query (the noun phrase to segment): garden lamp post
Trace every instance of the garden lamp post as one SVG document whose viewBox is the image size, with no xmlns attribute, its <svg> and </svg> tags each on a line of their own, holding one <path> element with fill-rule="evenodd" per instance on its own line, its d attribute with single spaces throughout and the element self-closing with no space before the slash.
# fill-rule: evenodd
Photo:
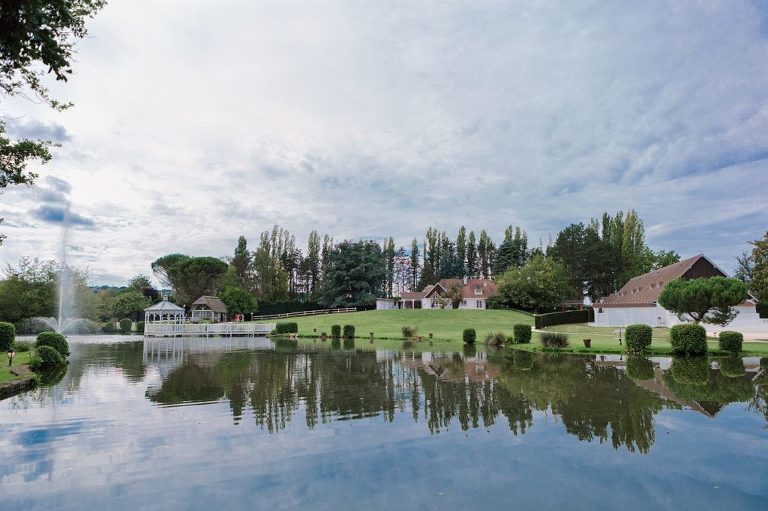
<svg viewBox="0 0 768 511">
<path fill-rule="evenodd" d="M 15 352 L 12 347 L 8 349 L 7 354 L 8 359 L 9 363 L 9 368 L 12 364 L 12 361 L 16 353 Z"/>
</svg>

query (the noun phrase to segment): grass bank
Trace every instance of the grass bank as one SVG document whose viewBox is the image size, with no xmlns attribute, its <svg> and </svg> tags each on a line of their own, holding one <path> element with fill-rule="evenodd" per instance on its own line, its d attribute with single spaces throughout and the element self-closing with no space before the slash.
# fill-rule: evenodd
<svg viewBox="0 0 768 511">
<path fill-rule="evenodd" d="M 23 377 L 20 377 L 13 374 L 10 371 L 5 353 L 3 353 L 0 363 L 0 383 L 16 380 L 23 379 Z M 13 367 L 17 367 L 24 364 L 27 364 L 31 355 L 31 351 L 26 352 L 17 352 L 13 360 Z"/>
</svg>

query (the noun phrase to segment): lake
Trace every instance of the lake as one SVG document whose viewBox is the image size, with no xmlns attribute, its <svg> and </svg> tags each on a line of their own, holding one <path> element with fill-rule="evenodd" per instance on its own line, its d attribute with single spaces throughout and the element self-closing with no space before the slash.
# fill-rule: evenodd
<svg viewBox="0 0 768 511">
<path fill-rule="evenodd" d="M 768 501 L 768 377 L 766 359 L 635 359 L 548 354 L 463 352 L 447 353 L 372 350 L 370 343 L 271 341 L 263 338 L 142 340 L 138 337 L 94 336 L 70 338 L 72 354 L 67 372 L 44 387 L 0 402 L 0 499 L 3 509 L 296 509 L 624 509 L 765 509 Z"/>
</svg>

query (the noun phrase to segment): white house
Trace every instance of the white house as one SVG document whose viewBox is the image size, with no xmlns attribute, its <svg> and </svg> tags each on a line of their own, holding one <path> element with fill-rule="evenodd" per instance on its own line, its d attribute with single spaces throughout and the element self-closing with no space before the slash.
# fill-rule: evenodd
<svg viewBox="0 0 768 511">
<path fill-rule="evenodd" d="M 727 275 L 705 256 L 701 254 L 639 276 L 632 279 L 616 293 L 603 298 L 597 303 L 593 305 L 595 309 L 595 322 L 597 326 L 620 327 L 639 323 L 657 327 L 668 327 L 682 322 L 676 315 L 666 310 L 657 303 L 659 297 L 666 284 L 677 278 L 688 279 Z M 711 335 L 723 330 L 733 330 L 748 334 L 768 334 L 768 319 L 761 319 L 756 311 L 756 301 L 750 298 L 735 308 L 738 314 L 734 320 L 724 327 L 713 325 L 704 325 Z"/>
<path fill-rule="evenodd" d="M 377 309 L 384 310 L 401 308 L 406 309 L 427 309 L 452 308 L 451 302 L 446 303 L 440 298 L 446 295 L 451 288 L 458 286 L 462 291 L 462 300 L 458 309 L 466 309 L 481 310 L 486 308 L 488 298 L 499 294 L 493 280 L 487 279 L 471 279 L 465 277 L 461 279 L 441 279 L 438 283 L 426 286 L 422 291 L 414 292 L 403 292 L 399 302 L 389 299 L 377 299 Z"/>
</svg>

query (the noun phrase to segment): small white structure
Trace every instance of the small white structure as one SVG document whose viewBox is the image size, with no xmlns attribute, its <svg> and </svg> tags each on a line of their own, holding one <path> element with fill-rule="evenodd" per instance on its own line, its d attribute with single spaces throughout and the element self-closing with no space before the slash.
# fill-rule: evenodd
<svg viewBox="0 0 768 511">
<path fill-rule="evenodd" d="M 148 323 L 163 321 L 183 322 L 185 318 L 185 309 L 168 301 L 166 296 L 163 300 L 149 307 L 144 310 L 145 318 L 145 322 Z"/>
<path fill-rule="evenodd" d="M 394 310 L 399 308 L 399 304 L 397 300 L 393 298 L 377 298 L 376 303 L 376 310 Z"/>
<path fill-rule="evenodd" d="M 701 254 L 633 278 L 617 292 L 601 299 L 598 303 L 593 304 L 595 311 L 595 322 L 596 326 L 621 327 L 631 324 L 645 324 L 655 327 L 669 327 L 682 323 L 678 317 L 657 303 L 660 295 L 665 286 L 674 279 L 692 279 L 727 275 L 705 256 Z M 710 335 L 726 330 L 736 330 L 752 338 L 755 334 L 768 336 L 768 319 L 760 318 L 756 310 L 756 302 L 750 298 L 734 308 L 739 313 L 734 320 L 724 327 L 713 325 L 704 325 Z"/>
</svg>

